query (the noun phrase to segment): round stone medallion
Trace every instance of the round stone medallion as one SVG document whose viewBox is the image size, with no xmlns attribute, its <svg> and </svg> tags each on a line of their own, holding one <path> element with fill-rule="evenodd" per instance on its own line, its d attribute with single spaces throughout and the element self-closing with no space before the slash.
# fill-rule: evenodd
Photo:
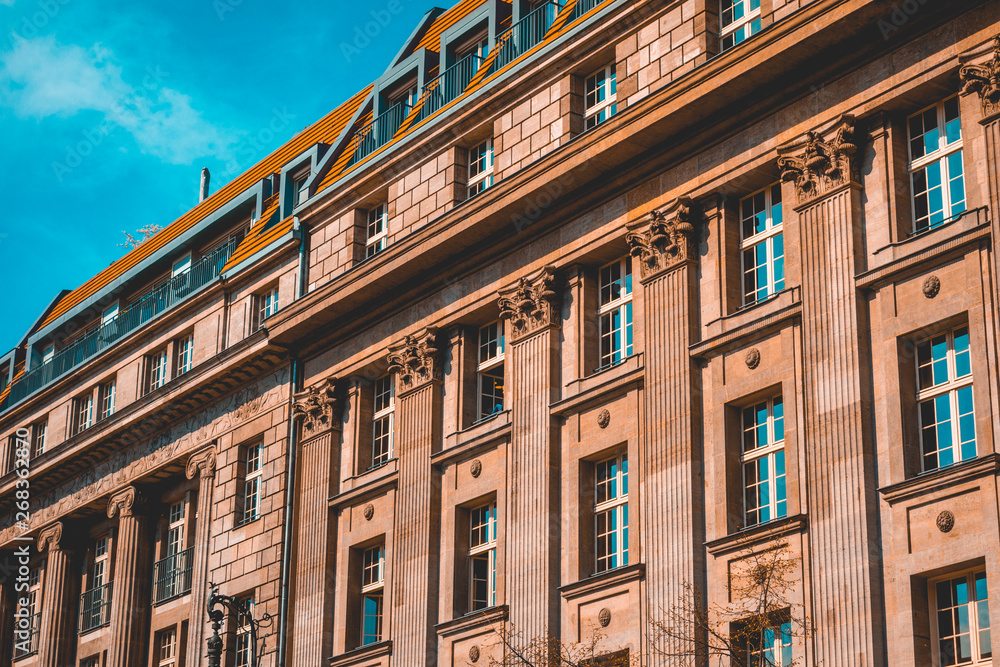
<svg viewBox="0 0 1000 667">
<path fill-rule="evenodd" d="M 478 459 L 474 459 L 470 465 L 470 472 L 473 477 L 477 478 L 481 475 L 482 469 L 482 462 Z"/>
<path fill-rule="evenodd" d="M 603 429 L 607 428 L 610 422 L 610 412 L 606 409 L 602 409 L 598 415 L 597 420 L 599 427 Z"/>
<path fill-rule="evenodd" d="M 926 298 L 932 299 L 937 296 L 940 291 L 941 284 L 939 278 L 934 275 L 930 275 L 924 280 L 922 287 L 922 291 Z"/>
<path fill-rule="evenodd" d="M 611 620 L 611 613 L 609 609 L 605 607 L 600 610 L 598 614 L 598 621 L 602 627 L 606 627 L 610 624 Z"/>
<path fill-rule="evenodd" d="M 950 511 L 946 510 L 939 513 L 936 519 L 936 524 L 939 530 L 944 533 L 949 532 L 954 528 L 955 520 L 954 514 Z"/>
<path fill-rule="evenodd" d="M 745 362 L 748 368 L 755 369 L 759 366 L 761 358 L 760 351 L 756 348 L 751 348 L 747 353 L 745 358 Z"/>
<path fill-rule="evenodd" d="M 479 662 L 480 654 L 480 648 L 476 645 L 474 645 L 469 648 L 468 654 L 469 660 L 473 663 Z"/>
<path fill-rule="evenodd" d="M 374 509 L 373 505 L 369 503 L 364 507 L 363 511 L 363 515 L 366 520 L 370 521 L 373 517 L 374 513 Z"/>
</svg>

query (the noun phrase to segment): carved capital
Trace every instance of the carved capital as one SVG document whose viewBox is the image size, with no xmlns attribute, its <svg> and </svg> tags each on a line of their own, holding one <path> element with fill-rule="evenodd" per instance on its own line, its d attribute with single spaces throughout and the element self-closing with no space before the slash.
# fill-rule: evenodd
<svg viewBox="0 0 1000 667">
<path fill-rule="evenodd" d="M 207 477 L 214 477 L 216 471 L 217 457 L 214 445 L 213 445 L 191 455 L 188 459 L 185 470 L 186 478 L 193 479 L 198 476 Z"/>
<path fill-rule="evenodd" d="M 324 430 L 334 428 L 340 428 L 342 412 L 342 402 L 336 391 L 336 379 L 331 377 L 293 396 L 294 400 L 292 407 L 293 418 L 302 420 L 303 435 L 312 435 Z"/>
<path fill-rule="evenodd" d="M 665 208 L 653 211 L 646 217 L 629 224 L 626 239 L 630 249 L 630 253 L 638 262 L 642 278 L 649 278 L 690 259 L 697 258 L 695 246 L 697 238 L 696 224 L 699 220 L 699 215 L 694 207 L 694 202 L 688 197 L 681 197 L 676 199 Z"/>
<path fill-rule="evenodd" d="M 441 379 L 441 367 L 438 357 L 439 350 L 436 346 L 437 328 L 427 328 L 415 334 L 407 336 L 404 342 L 391 347 L 387 356 L 389 372 L 397 374 L 398 380 L 398 392 L 403 392 L 420 387 L 429 382 Z"/>
<path fill-rule="evenodd" d="M 134 512 L 138 507 L 141 502 L 141 497 L 137 489 L 133 486 L 129 486 L 113 494 L 109 500 L 107 511 L 107 516 L 112 519 L 117 513 L 122 517 L 133 516 Z"/>
<path fill-rule="evenodd" d="M 778 163 L 782 180 L 794 183 L 798 203 L 803 203 L 832 191 L 837 188 L 851 182 L 860 183 L 860 146 L 862 138 L 856 126 L 855 118 L 849 114 L 845 114 L 820 130 L 808 132 L 804 139 L 778 148 Z"/>
<path fill-rule="evenodd" d="M 57 522 L 47 527 L 40 532 L 37 541 L 37 547 L 40 552 L 48 550 L 55 551 L 60 549 L 60 542 L 63 532 L 63 526 L 61 522 Z"/>
<path fill-rule="evenodd" d="M 499 292 L 500 317 L 510 323 L 509 336 L 515 341 L 548 327 L 558 325 L 558 294 L 555 288 L 556 279 L 553 267 L 545 267 L 526 277 L 522 277 L 515 285 Z"/>
<path fill-rule="evenodd" d="M 1000 35 L 993 39 L 992 46 L 986 49 L 980 49 L 960 56 L 960 62 L 977 60 L 981 62 L 964 64 L 959 71 L 959 76 L 963 83 L 962 94 L 968 94 L 977 93 L 980 99 L 982 111 L 985 118 L 1000 112 Z M 986 61 L 981 60 L 985 55 Z"/>
</svg>

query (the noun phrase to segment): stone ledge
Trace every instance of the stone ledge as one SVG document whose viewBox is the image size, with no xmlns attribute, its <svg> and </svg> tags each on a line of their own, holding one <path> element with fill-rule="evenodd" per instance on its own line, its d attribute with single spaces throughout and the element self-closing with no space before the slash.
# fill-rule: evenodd
<svg viewBox="0 0 1000 667">
<path fill-rule="evenodd" d="M 586 378 L 572 382 L 567 386 L 577 390 L 571 396 L 550 405 L 551 413 L 555 416 L 561 416 L 578 411 L 612 393 L 623 393 L 627 389 L 644 383 L 644 369 L 642 352 L 627 358 L 618 364 Z"/>
<path fill-rule="evenodd" d="M 331 658 L 329 663 L 331 667 L 345 667 L 358 664 L 367 660 L 392 655 L 392 643 L 390 639 L 367 646 L 355 649 Z"/>
<path fill-rule="evenodd" d="M 483 610 L 463 615 L 452 620 L 443 622 L 434 627 L 439 636 L 446 637 L 462 633 L 470 629 L 485 625 L 507 620 L 509 609 L 507 605 L 498 605 Z"/>
<path fill-rule="evenodd" d="M 719 555 L 733 552 L 737 550 L 770 541 L 786 535 L 805 532 L 807 525 L 807 518 L 805 514 L 798 514 L 751 527 L 712 541 L 704 543 L 710 555 Z"/>
<path fill-rule="evenodd" d="M 724 325 L 731 322 L 731 328 L 701 342 L 690 345 L 689 350 L 692 357 L 701 358 L 712 356 L 727 351 L 730 347 L 745 342 L 749 338 L 760 337 L 777 329 L 790 320 L 802 318 L 801 287 L 792 287 L 780 292 L 768 301 L 752 306 L 752 310 L 745 309 L 723 318 Z M 768 308 L 769 303 L 773 308 Z"/>
<path fill-rule="evenodd" d="M 509 439 L 512 427 L 511 422 L 511 412 L 509 409 L 485 419 L 465 430 L 449 434 L 445 439 L 447 445 L 445 449 L 432 455 L 431 460 L 432 465 L 447 465 L 458 459 L 494 448 L 498 440 L 505 438 Z"/>
<path fill-rule="evenodd" d="M 993 474 L 1000 470 L 1000 454 L 992 453 L 945 468 L 922 474 L 903 481 L 880 488 L 879 492 L 890 505 L 942 488 L 951 486 L 977 478 Z"/>
<path fill-rule="evenodd" d="M 568 601 L 582 596 L 601 591 L 630 582 L 644 579 L 646 566 L 643 562 L 630 565 L 600 573 L 574 583 L 563 586 L 558 589 L 562 597 Z"/>
<path fill-rule="evenodd" d="M 388 473 L 368 481 L 352 489 L 340 493 L 328 499 L 329 508 L 338 509 L 356 504 L 367 498 L 372 497 L 398 485 L 398 468 Z M 384 466 L 385 467 L 399 460 L 393 459 Z"/>
</svg>

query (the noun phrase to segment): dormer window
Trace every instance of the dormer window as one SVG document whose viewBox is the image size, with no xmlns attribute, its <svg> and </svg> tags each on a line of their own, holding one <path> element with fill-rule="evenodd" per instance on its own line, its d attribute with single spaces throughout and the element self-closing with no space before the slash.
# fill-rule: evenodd
<svg viewBox="0 0 1000 667">
<path fill-rule="evenodd" d="M 116 318 L 119 312 L 119 305 L 116 301 L 116 303 L 104 309 L 102 315 L 101 324 L 102 326 L 106 325 L 110 322 Z"/>
<path fill-rule="evenodd" d="M 293 205 L 297 206 L 308 199 L 308 190 L 306 184 L 310 176 L 310 170 L 306 169 L 293 175 L 291 181 L 291 190 L 293 198 Z"/>
<path fill-rule="evenodd" d="M 42 348 L 42 352 L 41 363 L 44 364 L 50 362 L 54 357 L 54 352 L 55 352 L 53 344 L 48 344 Z"/>
<path fill-rule="evenodd" d="M 171 272 L 171 277 L 175 277 L 187 273 L 191 271 L 192 257 L 190 252 L 174 261 Z"/>
</svg>

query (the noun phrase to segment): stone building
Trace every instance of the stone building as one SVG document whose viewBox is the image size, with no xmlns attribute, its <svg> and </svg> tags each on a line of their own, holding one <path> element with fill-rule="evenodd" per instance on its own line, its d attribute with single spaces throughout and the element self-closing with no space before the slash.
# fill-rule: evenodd
<svg viewBox="0 0 1000 667">
<path fill-rule="evenodd" d="M 601 632 L 598 653 L 672 665 L 649 629 L 684 600 L 711 610 L 730 605 L 748 554 L 782 548 L 792 554 L 791 586 L 766 645 L 746 648 L 777 665 L 993 665 L 990 626 L 1000 624 L 1000 578 L 998 245 L 1000 241 L 1000 3 L 848 0 L 542 0 L 464 0 L 449 10 L 430 10 L 380 78 L 87 283 L 55 298 L 20 342 L 1 359 L 0 663 L 28 667 L 192 667 L 206 664 L 208 582 L 272 617 L 263 665 L 350 667 L 487 664 L 502 652 L 496 628 L 576 644 Z M 251 664 L 248 627 L 231 614 L 222 628 L 226 666 Z M 787 631 L 792 617 L 809 618 L 811 633 Z"/>
</svg>

